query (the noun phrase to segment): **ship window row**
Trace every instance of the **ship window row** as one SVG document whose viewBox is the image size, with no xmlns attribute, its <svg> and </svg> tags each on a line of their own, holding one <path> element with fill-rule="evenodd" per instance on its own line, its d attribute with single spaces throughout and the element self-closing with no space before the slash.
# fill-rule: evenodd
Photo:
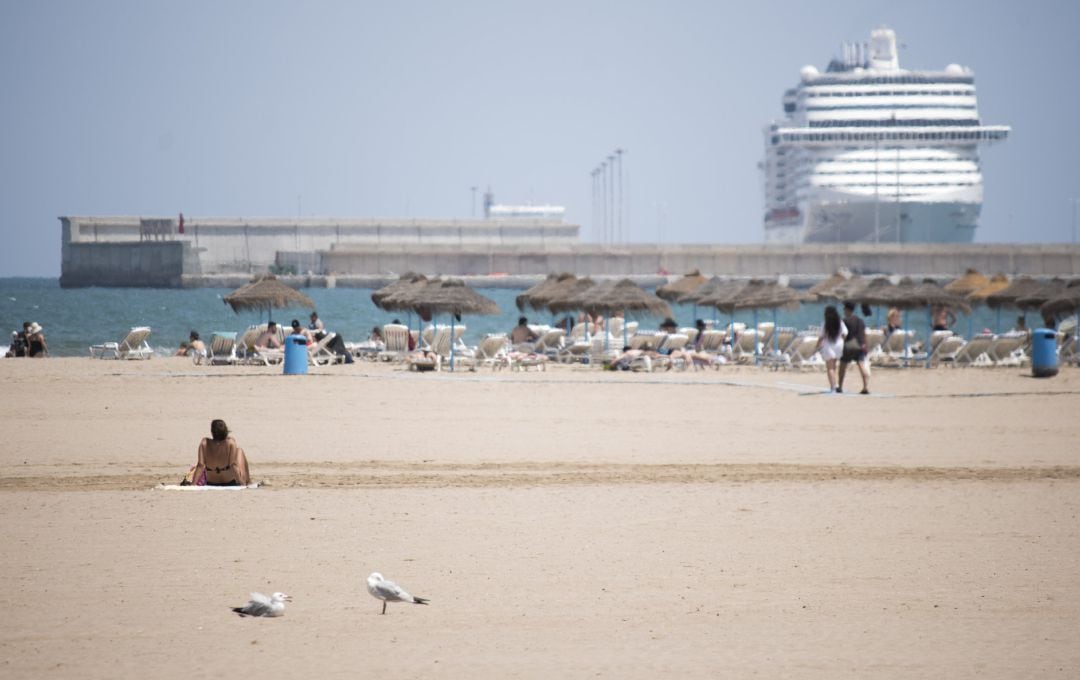
<svg viewBox="0 0 1080 680">
<path fill-rule="evenodd" d="M 849 77 L 825 76 L 818 76 L 809 81 L 810 86 L 829 85 L 844 85 L 887 84 L 961 84 L 974 85 L 974 76 L 952 76 L 943 74 L 927 75 L 909 73 L 903 75 L 868 77 L 859 76 L 856 80 Z"/>
<path fill-rule="evenodd" d="M 803 90 L 802 96 L 808 98 L 861 97 L 870 96 L 911 96 L 915 95 L 956 96 L 972 96 L 975 92 L 974 88 L 963 90 L 905 90 L 901 91 L 891 90 L 855 90 L 833 91 L 813 91 Z"/>
<path fill-rule="evenodd" d="M 978 117 L 955 119 L 898 119 L 894 117 L 886 119 L 828 120 L 814 120 L 808 121 L 808 127 L 815 128 L 846 127 L 919 127 L 966 126 L 979 125 Z"/>
<path fill-rule="evenodd" d="M 930 175 L 947 174 L 952 175 L 973 174 L 977 174 L 978 171 L 973 169 L 967 170 L 954 169 L 944 170 L 925 170 L 907 169 L 901 168 L 900 173 L 905 175 L 912 174 Z M 814 174 L 818 176 L 843 176 L 852 175 L 861 176 L 873 172 L 870 168 L 858 169 L 860 170 L 840 171 L 814 170 Z M 885 175 L 896 175 L 895 162 L 892 169 L 883 170 L 876 174 Z"/>
<path fill-rule="evenodd" d="M 915 183 L 902 182 L 899 186 L 903 190 L 908 191 L 923 188 L 956 187 L 976 186 L 981 183 L 977 181 L 966 182 L 960 181 L 954 182 L 937 182 Z M 814 188 L 838 188 L 849 189 L 864 188 L 873 190 L 876 186 L 879 191 L 882 186 L 891 187 L 895 188 L 898 185 L 894 182 L 877 184 L 869 183 L 850 183 L 836 182 L 834 183 L 824 182 L 814 184 Z"/>
<path fill-rule="evenodd" d="M 869 104 L 855 103 L 844 105 L 806 105 L 805 111 L 810 112 L 833 111 L 851 111 L 892 110 L 908 110 L 917 109 L 926 110 L 943 109 L 976 111 L 978 107 L 974 104 L 953 104 L 933 102 L 935 103 L 889 104 Z"/>
<path fill-rule="evenodd" d="M 887 141 L 918 141 L 923 140 L 973 142 L 1005 139 L 1008 134 L 1004 130 L 990 130 L 925 132 L 910 132 L 906 131 L 884 132 L 787 133 L 771 136 L 772 144 L 779 144 L 781 139 L 788 143 L 815 142 L 871 142 L 876 140 Z"/>
</svg>

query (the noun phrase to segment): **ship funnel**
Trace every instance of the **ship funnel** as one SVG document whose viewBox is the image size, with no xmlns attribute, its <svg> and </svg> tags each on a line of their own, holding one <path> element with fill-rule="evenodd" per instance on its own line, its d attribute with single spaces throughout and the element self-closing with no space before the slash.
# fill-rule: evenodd
<svg viewBox="0 0 1080 680">
<path fill-rule="evenodd" d="M 899 67 L 895 32 L 887 28 L 880 28 L 872 31 L 870 41 L 870 67 L 877 70 L 897 71 Z"/>
</svg>

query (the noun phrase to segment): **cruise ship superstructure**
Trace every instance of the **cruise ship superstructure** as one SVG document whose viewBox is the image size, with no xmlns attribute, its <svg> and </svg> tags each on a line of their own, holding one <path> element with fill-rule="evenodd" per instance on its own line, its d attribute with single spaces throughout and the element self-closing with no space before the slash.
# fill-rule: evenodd
<svg viewBox="0 0 1080 680">
<path fill-rule="evenodd" d="M 978 146 L 1006 139 L 1010 127 L 980 124 L 972 70 L 951 63 L 942 71 L 912 71 L 900 69 L 895 32 L 887 28 L 874 29 L 867 44 L 845 44 L 841 57 L 833 60 L 823 74 L 811 65 L 801 69 L 801 82 L 782 97 L 785 117 L 767 126 L 765 137 L 765 240 L 769 243 L 842 242 L 931 242 L 960 243 L 973 241 L 983 198 Z"/>
</svg>

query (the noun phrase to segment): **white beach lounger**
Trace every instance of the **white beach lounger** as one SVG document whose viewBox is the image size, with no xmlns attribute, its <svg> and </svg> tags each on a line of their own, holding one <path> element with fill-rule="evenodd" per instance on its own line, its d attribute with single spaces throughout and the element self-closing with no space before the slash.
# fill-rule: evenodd
<svg viewBox="0 0 1080 680">
<path fill-rule="evenodd" d="M 133 327 L 120 342 L 109 342 L 89 347 L 91 357 L 99 358 L 128 359 L 150 359 L 153 355 L 153 351 L 146 340 L 151 334 L 151 327 Z"/>
<path fill-rule="evenodd" d="M 211 341 L 208 348 L 208 362 L 210 365 L 235 364 L 239 361 L 236 351 L 236 333 L 232 332 L 214 332 L 211 337 Z"/>
<path fill-rule="evenodd" d="M 384 361 L 399 361 L 404 359 L 408 352 L 408 348 L 410 332 L 406 326 L 398 324 L 386 324 L 383 328 L 383 336 L 385 344 L 385 349 L 377 353 L 377 359 Z"/>
</svg>

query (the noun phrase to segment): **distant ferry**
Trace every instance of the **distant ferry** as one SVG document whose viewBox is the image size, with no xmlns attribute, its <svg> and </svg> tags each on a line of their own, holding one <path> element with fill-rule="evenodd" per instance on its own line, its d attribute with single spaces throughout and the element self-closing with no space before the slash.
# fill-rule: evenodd
<svg viewBox="0 0 1080 680">
<path fill-rule="evenodd" d="M 802 68 L 800 85 L 785 92 L 783 99 L 785 117 L 767 126 L 765 133 L 765 239 L 767 243 L 844 242 L 915 242 L 972 243 L 984 194 L 977 146 L 1007 139 L 1009 126 L 980 124 L 972 70 L 952 63 L 942 71 L 911 71 L 900 69 L 895 32 L 885 27 L 873 30 L 868 44 L 844 44 L 841 58 L 832 60 L 824 75 L 811 65 Z"/>
</svg>

